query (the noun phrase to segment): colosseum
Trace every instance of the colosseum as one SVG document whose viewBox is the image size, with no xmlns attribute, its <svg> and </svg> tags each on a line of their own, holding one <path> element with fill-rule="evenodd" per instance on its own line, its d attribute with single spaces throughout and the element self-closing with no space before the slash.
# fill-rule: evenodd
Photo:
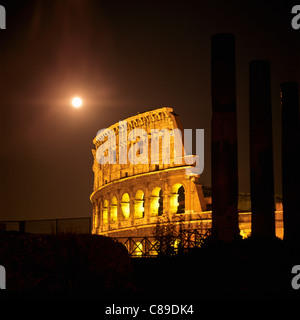
<svg viewBox="0 0 300 320">
<path fill-rule="evenodd" d="M 154 238 L 154 234 L 159 221 L 166 221 L 175 225 L 179 225 L 186 230 L 199 230 L 206 231 L 211 228 L 211 194 L 205 194 L 205 190 L 200 183 L 200 175 L 187 170 L 194 167 L 186 159 L 192 155 L 187 155 L 183 152 L 182 161 L 175 161 L 174 143 L 175 139 L 170 139 L 170 162 L 166 163 L 162 161 L 162 144 L 159 138 L 158 155 L 151 152 L 151 130 L 156 129 L 160 130 L 165 129 L 171 131 L 175 129 L 183 130 L 179 116 L 169 106 L 137 114 L 111 126 L 108 128 L 114 133 L 116 140 L 112 147 L 115 161 L 100 164 L 97 155 L 97 149 L 107 141 L 104 134 L 98 133 L 93 142 L 96 148 L 92 150 L 94 160 L 93 164 L 94 180 L 93 192 L 90 197 L 93 207 L 93 233 L 121 239 L 136 238 L 134 239 Z M 118 161 L 139 140 L 125 139 L 121 135 L 128 135 L 133 129 L 144 129 L 148 136 L 148 147 L 146 151 L 149 158 L 154 155 L 157 161 L 140 161 L 133 165 L 130 161 Z M 239 224 L 241 237 L 247 237 L 251 232 L 251 211 L 239 209 Z M 276 211 L 276 236 L 283 238 L 282 217 L 282 211 Z M 142 241 L 137 241 L 136 251 L 141 251 Z M 127 123 L 124 131 L 119 123 Z M 144 151 L 136 148 L 137 156 Z"/>
</svg>

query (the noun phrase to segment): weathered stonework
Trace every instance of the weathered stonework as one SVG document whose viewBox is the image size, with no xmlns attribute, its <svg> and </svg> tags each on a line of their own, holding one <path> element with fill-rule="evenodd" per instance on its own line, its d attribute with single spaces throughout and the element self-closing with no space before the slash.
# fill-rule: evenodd
<svg viewBox="0 0 300 320">
<path fill-rule="evenodd" d="M 115 237 L 152 237 L 159 216 L 164 215 L 171 221 L 179 221 L 186 228 L 196 229 L 201 223 L 201 228 L 211 228 L 211 211 L 207 210 L 207 203 L 209 206 L 209 198 L 205 198 L 199 180 L 201 175 L 186 175 L 186 169 L 192 165 L 186 165 L 184 160 L 179 164 L 174 163 L 174 142 L 171 138 L 170 146 L 171 156 L 169 164 L 161 164 L 162 145 L 160 142 L 159 153 L 159 164 L 153 164 L 149 159 L 149 163 L 132 165 L 129 161 L 125 164 L 119 164 L 119 122 L 108 128 L 113 130 L 116 136 L 116 164 L 99 164 L 96 158 L 97 149 L 104 141 L 93 140 L 96 148 L 92 150 L 94 158 L 93 168 L 94 174 L 94 188 L 90 198 L 93 205 L 93 233 Z M 177 128 L 183 131 L 179 117 L 174 113 L 172 108 L 165 107 L 139 114 L 124 120 L 127 124 L 127 134 L 135 128 L 144 129 L 148 135 L 148 154 L 150 158 L 151 152 L 151 129 L 166 129 L 171 130 Z M 239 214 L 239 225 L 242 237 L 247 237 L 251 232 L 251 212 L 244 212 Z M 276 212 L 276 235 L 282 237 L 283 233 L 282 218 L 282 212 Z M 136 142 L 127 141 L 127 150 Z"/>
</svg>

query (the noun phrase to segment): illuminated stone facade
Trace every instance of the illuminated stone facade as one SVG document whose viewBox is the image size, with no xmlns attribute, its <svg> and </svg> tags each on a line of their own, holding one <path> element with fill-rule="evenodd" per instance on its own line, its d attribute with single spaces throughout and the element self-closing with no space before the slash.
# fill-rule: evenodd
<svg viewBox="0 0 300 320">
<path fill-rule="evenodd" d="M 196 229 L 200 227 L 206 229 L 211 227 L 211 211 L 207 210 L 210 200 L 209 196 L 205 198 L 200 183 L 200 175 L 187 174 L 186 168 L 192 168 L 191 164 L 186 166 L 184 159 L 181 164 L 176 164 L 174 160 L 174 140 L 170 139 L 170 163 L 163 164 L 161 160 L 162 143 L 159 147 L 159 164 L 154 164 L 150 161 L 146 164 L 131 164 L 128 160 L 127 164 L 119 164 L 119 136 L 120 124 L 116 123 L 108 128 L 114 131 L 116 138 L 115 152 L 116 164 L 99 164 L 96 157 L 97 150 L 104 140 L 94 138 L 95 149 L 92 150 L 94 158 L 93 168 L 94 174 L 94 187 L 90 199 L 93 205 L 93 233 L 103 235 L 115 237 L 152 237 L 159 216 L 167 217 L 171 221 L 179 221 L 186 228 Z M 127 133 L 136 128 L 143 128 L 149 136 L 148 143 L 148 152 L 149 158 L 151 153 L 151 129 L 166 129 L 171 130 L 178 128 L 183 132 L 179 116 L 174 113 L 172 108 L 166 107 L 142 113 L 124 120 L 127 125 Z M 239 224 L 242 236 L 247 237 L 251 231 L 251 212 L 239 213 Z M 276 212 L 276 233 L 281 238 L 283 233 L 282 222 L 282 212 Z M 137 141 L 126 141 L 127 151 Z"/>
</svg>

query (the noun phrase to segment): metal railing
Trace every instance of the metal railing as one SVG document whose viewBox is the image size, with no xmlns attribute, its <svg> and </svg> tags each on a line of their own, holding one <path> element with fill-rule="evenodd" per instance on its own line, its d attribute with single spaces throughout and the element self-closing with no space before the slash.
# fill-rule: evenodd
<svg viewBox="0 0 300 320">
<path fill-rule="evenodd" d="M 32 233 L 46 234 L 69 233 L 91 233 L 91 217 L 84 217 L 82 218 L 70 218 L 54 219 L 36 220 L 14 221 L 0 221 L 0 230 L 5 231 L 12 231 Z"/>
<path fill-rule="evenodd" d="M 197 248 L 201 247 L 204 241 L 210 234 L 210 229 L 204 230 L 194 229 L 192 230 L 183 230 L 180 234 L 175 236 L 169 235 L 157 237 L 113 237 L 113 241 L 114 240 L 123 244 L 126 248 L 130 256 L 135 258 L 140 257 L 144 257 L 148 258 L 160 256 L 164 255 L 173 256 L 186 252 L 192 248 Z"/>
</svg>

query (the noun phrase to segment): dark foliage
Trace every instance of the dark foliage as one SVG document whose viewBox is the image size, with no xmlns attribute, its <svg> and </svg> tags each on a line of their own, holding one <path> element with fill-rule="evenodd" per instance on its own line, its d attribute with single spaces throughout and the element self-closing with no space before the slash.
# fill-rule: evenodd
<svg viewBox="0 0 300 320">
<path fill-rule="evenodd" d="M 94 294 L 98 296 L 105 295 L 112 291 L 116 291 L 120 292 L 132 289 L 132 266 L 131 261 L 124 246 L 106 237 L 84 234 L 80 235 L 70 234 L 46 235 L 24 234 L 13 232 L 0 232 L 0 264 L 5 266 L 7 275 L 7 289 L 15 294 L 20 293 L 28 293 L 53 295 L 78 294 L 85 296 L 90 296 Z"/>
<path fill-rule="evenodd" d="M 134 259 L 135 275 L 139 279 L 138 283 L 143 292 L 140 297 L 149 298 L 201 300 L 208 299 L 299 299 L 300 290 L 292 290 L 291 281 L 294 275 L 290 271 L 295 264 L 300 264 L 299 248 L 288 246 L 285 242 L 278 239 L 271 240 L 265 239 L 249 238 L 234 241 L 230 243 L 217 242 L 210 239 L 205 242 L 201 248 L 193 248 L 181 255 L 159 257 L 155 259 Z M 147 274 L 146 278 L 142 275 Z"/>
<path fill-rule="evenodd" d="M 130 259 L 123 245 L 116 243 L 110 238 L 100 236 L 86 235 L 61 234 L 56 236 L 44 235 L 21 234 L 13 232 L 2 232 L 0 236 L 0 264 L 6 267 L 7 275 L 8 297 L 32 298 L 95 298 L 103 300 L 108 299 L 113 301 L 131 299 L 131 301 L 161 299 L 199 300 L 208 299 L 272 299 L 299 298 L 299 290 L 293 290 L 291 286 L 292 275 L 291 270 L 295 264 L 299 264 L 299 248 L 293 247 L 278 239 L 250 238 L 226 243 L 215 241 L 211 238 L 207 238 L 200 248 L 193 248 L 181 254 L 173 255 L 164 254 L 156 258 L 140 258 Z"/>
</svg>

